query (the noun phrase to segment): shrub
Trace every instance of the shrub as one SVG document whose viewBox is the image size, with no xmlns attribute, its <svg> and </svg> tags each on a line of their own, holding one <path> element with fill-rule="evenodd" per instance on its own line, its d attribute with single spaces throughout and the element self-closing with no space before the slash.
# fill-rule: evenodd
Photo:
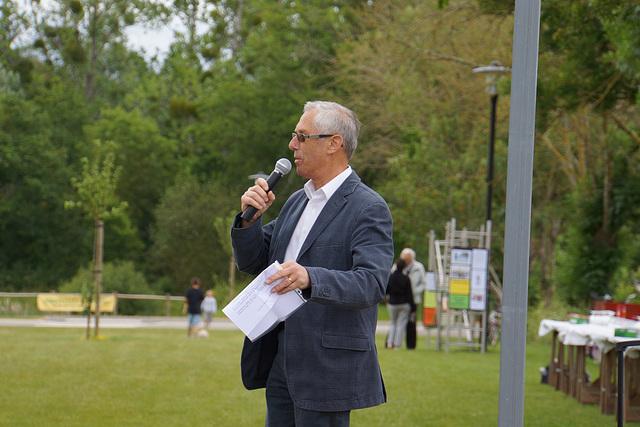
<svg viewBox="0 0 640 427">
<path fill-rule="evenodd" d="M 541 320 L 545 319 L 560 320 L 566 321 L 569 314 L 574 313 L 588 315 L 588 311 L 568 305 L 559 298 L 554 298 L 547 306 L 542 302 L 528 309 L 527 318 L 527 341 L 538 341 L 545 338 L 538 337 L 538 331 Z"/>
<path fill-rule="evenodd" d="M 136 271 L 133 263 L 129 261 L 116 261 L 103 264 L 103 271 L 101 293 L 110 293 L 114 292 L 126 294 L 154 294 L 142 273 Z M 137 300 L 119 300 L 117 309 L 119 314 L 128 315 L 141 315 L 158 314 L 156 304 L 149 304 L 149 301 Z M 77 293 L 81 292 L 83 285 L 91 282 L 92 278 L 91 266 L 81 268 L 77 273 L 70 281 L 65 283 L 59 288 L 59 292 Z"/>
</svg>

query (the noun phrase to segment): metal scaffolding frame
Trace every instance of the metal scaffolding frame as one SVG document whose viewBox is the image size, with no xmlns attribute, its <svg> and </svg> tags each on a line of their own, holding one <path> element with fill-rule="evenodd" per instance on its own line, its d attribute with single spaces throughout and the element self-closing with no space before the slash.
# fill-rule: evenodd
<svg viewBox="0 0 640 427">
<path fill-rule="evenodd" d="M 455 248 L 482 248 L 490 251 L 491 245 L 491 221 L 487 220 L 480 231 L 470 231 L 466 229 L 456 230 L 456 221 L 453 217 L 446 225 L 445 240 L 435 240 L 434 233 L 431 234 L 429 251 L 430 255 L 429 269 L 437 272 L 436 303 L 436 315 L 437 323 L 435 327 L 427 329 L 427 344 L 429 345 L 433 342 L 431 334 L 435 328 L 436 333 L 435 342 L 437 350 L 441 350 L 444 342 L 445 353 L 449 353 L 453 333 L 457 332 L 458 338 L 456 344 L 460 347 L 479 348 L 482 353 L 486 352 L 487 310 L 462 310 L 449 308 L 451 251 Z M 495 270 L 491 269 L 490 264 L 487 273 L 487 283 L 495 281 Z M 501 284 L 491 283 L 492 292 L 501 294 Z M 480 316 L 480 326 L 475 326 L 475 320 Z M 479 333 L 479 341 L 475 340 Z M 489 285 L 487 291 L 487 299 L 489 292 Z M 466 339 L 463 341 L 463 333 Z"/>
</svg>

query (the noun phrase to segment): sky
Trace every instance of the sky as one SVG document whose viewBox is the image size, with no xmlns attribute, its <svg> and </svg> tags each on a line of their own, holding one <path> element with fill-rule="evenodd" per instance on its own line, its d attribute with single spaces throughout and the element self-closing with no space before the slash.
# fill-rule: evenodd
<svg viewBox="0 0 640 427">
<path fill-rule="evenodd" d="M 162 62 L 167 54 L 174 37 L 174 28 L 179 28 L 179 24 L 174 23 L 159 29 L 146 28 L 140 25 L 136 25 L 126 28 L 125 33 L 127 37 L 127 45 L 130 49 L 138 51 L 144 50 L 144 56 L 147 60 L 156 55 L 159 61 Z"/>
</svg>

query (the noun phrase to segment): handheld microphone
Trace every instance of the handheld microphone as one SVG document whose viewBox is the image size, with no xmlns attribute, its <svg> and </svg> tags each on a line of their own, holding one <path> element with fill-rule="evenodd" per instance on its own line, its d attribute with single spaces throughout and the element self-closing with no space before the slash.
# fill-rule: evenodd
<svg viewBox="0 0 640 427">
<path fill-rule="evenodd" d="M 274 170 L 267 179 L 268 188 L 268 192 L 273 190 L 283 176 L 287 174 L 291 169 L 292 166 L 290 161 L 285 158 L 280 158 L 276 163 Z M 248 206 L 241 216 L 242 219 L 249 222 L 257 212 L 257 208 L 253 206 Z"/>
</svg>

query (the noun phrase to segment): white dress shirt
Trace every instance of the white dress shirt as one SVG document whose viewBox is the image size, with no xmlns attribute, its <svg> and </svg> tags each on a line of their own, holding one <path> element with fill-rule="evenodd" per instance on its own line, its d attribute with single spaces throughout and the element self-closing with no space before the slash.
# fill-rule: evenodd
<svg viewBox="0 0 640 427">
<path fill-rule="evenodd" d="M 320 213 L 330 198 L 351 174 L 352 170 L 349 165 L 345 170 L 319 189 L 317 191 L 311 179 L 304 186 L 304 190 L 309 200 L 297 224 L 287 248 L 284 258 L 284 262 L 296 260 L 300 250 L 310 231 L 317 219 Z"/>
</svg>

